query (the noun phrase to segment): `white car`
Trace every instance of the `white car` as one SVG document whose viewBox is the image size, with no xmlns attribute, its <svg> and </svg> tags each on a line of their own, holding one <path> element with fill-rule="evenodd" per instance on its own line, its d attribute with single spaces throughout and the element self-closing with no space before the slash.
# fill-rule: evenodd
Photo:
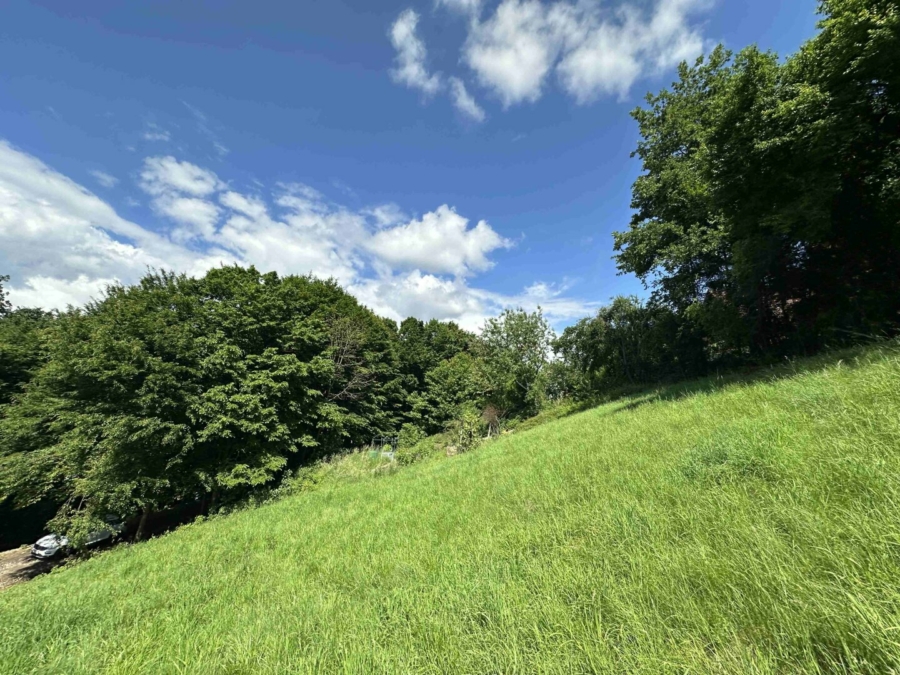
<svg viewBox="0 0 900 675">
<path fill-rule="evenodd" d="M 35 557 L 41 559 L 51 559 L 69 547 L 70 541 L 68 537 L 55 534 L 49 534 L 39 539 L 31 548 L 31 554 Z M 93 532 L 89 533 L 85 541 L 85 546 L 89 547 L 114 538 L 124 530 L 124 524 L 116 517 L 106 517 L 108 529 Z"/>
<path fill-rule="evenodd" d="M 49 559 L 54 557 L 70 545 L 67 537 L 54 534 L 50 534 L 41 538 L 32 545 L 31 552 L 32 556 L 41 559 Z"/>
</svg>

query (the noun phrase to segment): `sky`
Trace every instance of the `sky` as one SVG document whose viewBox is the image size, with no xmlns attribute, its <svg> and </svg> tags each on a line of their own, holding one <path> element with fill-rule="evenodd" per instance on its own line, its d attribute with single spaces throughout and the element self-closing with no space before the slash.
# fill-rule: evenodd
<svg viewBox="0 0 900 675">
<path fill-rule="evenodd" d="M 753 43 L 786 56 L 816 32 L 816 0 L 165 0 L 152 2 L 101 0 L 23 2 L 6 0 L 0 8 L 0 275 L 8 275 L 12 304 L 60 309 L 100 297 L 108 283 L 135 283 L 150 267 L 197 275 L 222 264 L 254 265 L 261 271 L 334 277 L 364 304 L 385 317 L 453 320 L 472 330 L 506 307 L 542 308 L 557 330 L 587 315 L 617 294 L 647 295 L 640 281 L 615 269 L 612 233 L 629 226 L 631 185 L 642 167 L 631 155 L 639 136 L 629 113 L 651 92 L 670 85 L 680 60 L 692 60 L 719 43 L 736 50 Z"/>
</svg>

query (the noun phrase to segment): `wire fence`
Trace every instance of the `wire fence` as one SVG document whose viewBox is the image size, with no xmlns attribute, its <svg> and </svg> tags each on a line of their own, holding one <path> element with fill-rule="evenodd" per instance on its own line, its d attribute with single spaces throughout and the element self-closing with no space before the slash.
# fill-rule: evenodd
<svg viewBox="0 0 900 675">
<path fill-rule="evenodd" d="M 383 457 L 394 460 L 398 444 L 398 436 L 379 436 L 373 437 L 369 452 L 370 457 Z"/>
</svg>

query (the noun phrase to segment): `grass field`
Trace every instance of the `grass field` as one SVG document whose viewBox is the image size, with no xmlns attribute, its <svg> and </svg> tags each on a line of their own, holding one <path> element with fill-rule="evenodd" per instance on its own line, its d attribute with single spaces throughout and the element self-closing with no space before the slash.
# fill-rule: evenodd
<svg viewBox="0 0 900 675">
<path fill-rule="evenodd" d="M 432 460 L 390 472 L 359 471 L 282 501 L 186 528 L 149 542 L 120 549 L 0 593 L 0 672 L 5 673 L 634 673 L 897 673 L 900 659 L 900 350 L 887 346 L 804 363 L 742 383 L 705 382 L 621 400 L 497 440 L 467 455 Z"/>
</svg>

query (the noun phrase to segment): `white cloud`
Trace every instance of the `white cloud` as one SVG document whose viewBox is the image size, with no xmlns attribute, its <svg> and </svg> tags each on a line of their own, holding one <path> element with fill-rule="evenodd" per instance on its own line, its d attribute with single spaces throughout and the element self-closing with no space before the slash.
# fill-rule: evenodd
<svg viewBox="0 0 900 675">
<path fill-rule="evenodd" d="M 11 299 L 18 305 L 41 305 L 61 308 L 70 303 L 82 304 L 113 278 L 133 283 L 150 267 L 176 269 L 195 274 L 234 258 L 213 247 L 204 254 L 188 251 L 161 236 L 122 218 L 108 205 L 91 192 L 51 169 L 35 158 L 0 140 L 0 269 L 12 276 Z"/>
<path fill-rule="evenodd" d="M 402 275 L 386 274 L 374 279 L 360 280 L 350 288 L 351 292 L 375 312 L 399 322 L 408 315 L 422 319 L 436 318 L 442 320 L 453 320 L 468 330 L 477 330 L 492 311 L 482 291 L 469 287 L 462 278 L 448 279 L 414 270 Z"/>
<path fill-rule="evenodd" d="M 704 49 L 704 39 L 698 30 L 689 25 L 690 15 L 709 6 L 708 0 L 658 0 L 654 11 L 649 17 L 627 6 L 619 12 L 617 21 L 603 21 L 589 27 L 583 39 L 577 41 L 561 60 L 557 70 L 562 86 L 580 103 L 587 103 L 604 94 L 626 95 L 636 80 L 645 74 L 659 71 L 698 56 Z"/>
<path fill-rule="evenodd" d="M 172 194 L 163 194 L 153 200 L 152 205 L 155 212 L 169 218 L 183 226 L 172 233 L 177 240 L 186 240 L 196 237 L 213 238 L 221 210 L 211 202 L 200 198 L 179 196 Z"/>
<path fill-rule="evenodd" d="M 210 239 L 214 236 L 221 211 L 217 205 L 208 198 L 225 186 L 214 173 L 186 161 L 179 161 L 171 156 L 145 158 L 139 181 L 140 187 L 148 194 L 152 196 L 151 205 L 155 213 L 173 220 L 179 227 L 172 231 L 173 239 L 182 242 L 199 237 Z"/>
<path fill-rule="evenodd" d="M 507 295 L 472 287 L 461 277 L 448 279 L 414 270 L 405 274 L 387 274 L 375 279 L 360 280 L 348 289 L 362 302 L 380 314 L 398 322 L 409 315 L 424 319 L 452 320 L 467 330 L 478 332 L 483 326 L 486 318 L 497 315 L 505 308 L 521 308 L 534 312 L 539 306 L 552 326 L 560 327 L 594 312 L 599 304 L 563 296 L 564 288 L 539 282 L 514 295 Z"/>
<path fill-rule="evenodd" d="M 180 162 L 171 155 L 161 157 L 150 157 L 144 160 L 144 167 L 140 177 L 140 186 L 150 195 L 160 195 L 172 192 L 179 192 L 199 197 L 208 196 L 223 186 L 214 172 L 207 170 L 185 161 Z"/>
<path fill-rule="evenodd" d="M 463 276 L 488 269 L 494 264 L 486 256 L 494 250 L 511 246 L 511 242 L 498 234 L 484 221 L 480 221 L 473 229 L 468 229 L 468 220 L 458 214 L 446 204 L 432 212 L 425 214 L 421 220 L 413 220 L 407 224 L 376 232 L 366 247 L 390 266 Z"/>
<path fill-rule="evenodd" d="M 467 37 L 461 49 L 461 60 L 468 66 L 478 83 L 495 94 L 505 108 L 518 104 L 537 101 L 544 93 L 553 74 L 563 90 L 583 105 L 603 95 L 626 96 L 637 80 L 698 56 L 706 45 L 700 29 L 693 21 L 695 15 L 709 8 L 715 0 L 625 0 L 617 7 L 609 7 L 597 0 L 561 0 L 554 2 L 539 0 L 503 0 L 482 21 L 480 0 L 437 0 L 437 4 L 468 15 L 470 19 Z M 419 16 L 412 10 L 406 10 L 395 23 L 391 39 L 400 54 L 394 76 L 397 81 L 433 94 L 446 82 L 439 75 L 429 75 L 425 67 L 425 47 L 415 33 Z M 467 90 L 460 76 L 452 76 L 446 79 L 455 106 L 473 119 L 483 120 L 484 112 Z"/>
<path fill-rule="evenodd" d="M 365 209 L 361 212 L 365 215 L 370 217 L 374 220 L 376 227 L 381 228 L 397 225 L 410 219 L 405 213 L 397 204 L 384 204 Z"/>
<path fill-rule="evenodd" d="M 167 130 L 163 129 L 154 123 L 149 123 L 146 130 L 142 134 L 142 139 L 149 141 L 168 141 L 171 139 L 171 135 Z"/>
<path fill-rule="evenodd" d="M 424 43 L 418 36 L 416 30 L 419 19 L 419 15 L 413 9 L 407 9 L 401 13 L 390 29 L 390 39 L 397 53 L 395 58 L 397 66 L 390 72 L 394 80 L 411 88 L 420 89 L 425 95 L 433 95 L 441 88 L 441 80 L 439 74 L 429 74 L 425 63 L 427 55 Z"/>
<path fill-rule="evenodd" d="M 560 35 L 554 23 L 550 21 L 548 8 L 537 0 L 505 0 L 497 8 L 493 16 L 484 22 L 473 26 L 463 51 L 463 59 L 474 71 L 480 83 L 496 92 L 505 106 L 527 101 L 535 101 L 541 96 L 543 83 L 557 57 L 560 47 Z"/>
<path fill-rule="evenodd" d="M 90 172 L 101 186 L 108 188 L 113 188 L 119 183 L 119 179 L 105 172 L 98 170 L 94 170 Z"/>
<path fill-rule="evenodd" d="M 443 6 L 453 11 L 470 16 L 476 16 L 480 13 L 481 5 L 481 0 L 436 0 L 436 6 Z"/>
<path fill-rule="evenodd" d="M 255 197 L 249 197 L 233 191 L 229 191 L 220 195 L 220 201 L 224 206 L 244 215 L 254 219 L 259 219 L 264 218 L 267 214 L 267 209 L 265 204 L 262 200 Z"/>
<path fill-rule="evenodd" d="M 475 121 L 480 122 L 484 121 L 486 116 L 484 111 L 466 89 L 465 84 L 459 79 L 452 76 L 449 80 L 452 99 L 456 108 L 467 117 Z"/>
<path fill-rule="evenodd" d="M 13 288 L 10 293 L 10 299 L 15 307 L 38 307 L 63 309 L 70 305 L 81 306 L 93 300 L 101 299 L 105 288 L 116 283 L 117 279 L 91 278 L 83 274 L 71 280 L 45 276 L 33 276 L 26 279 L 23 287 Z"/>
<path fill-rule="evenodd" d="M 223 194 L 220 201 L 233 212 L 216 236 L 215 241 L 262 269 L 273 269 L 283 274 L 296 273 L 311 273 L 323 278 L 333 277 L 345 285 L 355 281 L 364 266 L 357 249 L 366 236 L 365 216 L 339 208 L 331 208 L 318 192 L 307 186 L 293 184 L 279 186 L 280 192 L 275 201 L 282 210 L 281 218 L 274 218 L 260 199 L 231 192 Z"/>
<path fill-rule="evenodd" d="M 148 158 L 138 179 L 151 195 L 151 206 L 177 227 L 162 235 L 122 218 L 104 201 L 33 157 L 0 140 L 0 272 L 11 274 L 11 300 L 18 306 L 61 308 L 100 297 L 105 287 L 112 282 L 135 283 L 151 266 L 196 275 L 221 264 L 237 263 L 286 274 L 313 274 L 322 278 L 333 277 L 362 302 L 381 314 L 398 320 L 410 315 L 452 320 L 473 329 L 506 306 L 535 307 L 539 302 L 553 322 L 587 314 L 589 305 L 563 296 L 563 288 L 541 283 L 509 297 L 472 286 L 469 282 L 476 273 L 491 267 L 490 253 L 511 244 L 484 221 L 474 225 L 445 205 L 413 220 L 392 204 L 354 210 L 332 203 L 311 187 L 298 184 L 277 185 L 271 200 L 229 189 L 212 171 L 172 158 Z"/>
</svg>

